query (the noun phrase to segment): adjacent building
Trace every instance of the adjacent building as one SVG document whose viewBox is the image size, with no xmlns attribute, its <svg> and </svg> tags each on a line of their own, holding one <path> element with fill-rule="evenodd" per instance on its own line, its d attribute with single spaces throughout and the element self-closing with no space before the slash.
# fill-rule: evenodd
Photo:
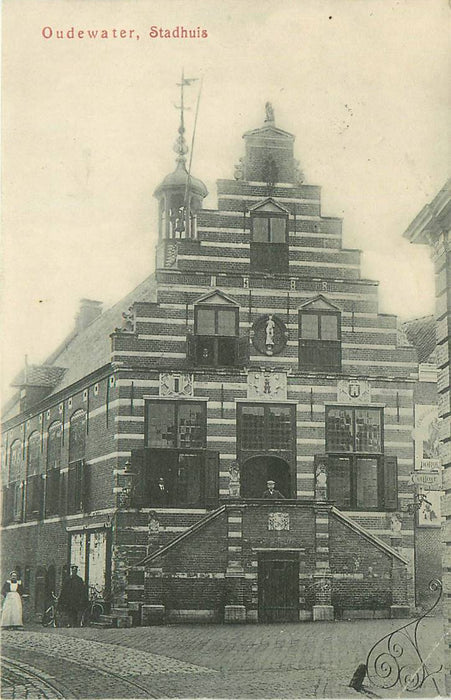
<svg viewBox="0 0 451 700">
<path fill-rule="evenodd" d="M 394 316 L 378 313 L 378 283 L 360 277 L 360 250 L 342 248 L 342 220 L 321 214 L 321 188 L 305 183 L 294 158 L 294 136 L 276 125 L 270 104 L 263 125 L 244 134 L 244 155 L 231 178 L 217 181 L 218 209 L 205 209 L 206 185 L 187 172 L 183 120 L 178 134 L 176 167 L 154 191 L 159 204 L 155 271 L 115 306 L 103 312 L 99 301 L 83 300 L 74 331 L 42 366 L 29 365 L 16 380 L 17 394 L 5 411 L 3 429 L 3 566 L 19 568 L 28 591 L 30 612 L 41 613 L 47 596 L 59 587 L 68 563 L 76 563 L 90 586 L 111 603 L 111 618 L 121 625 L 190 620 L 261 621 L 404 615 L 414 603 L 414 524 L 406 505 L 412 501 L 414 394 L 418 371 L 417 352 L 404 341 Z M 267 497 L 266 481 L 273 480 L 280 497 Z"/>
<path fill-rule="evenodd" d="M 436 295 L 436 311 L 435 316 L 437 324 L 436 336 L 437 346 L 436 357 L 438 373 L 437 379 L 439 427 L 439 456 L 443 470 L 443 488 L 442 509 L 445 520 L 443 528 L 444 541 L 443 568 L 444 613 L 446 630 L 448 634 L 451 620 L 450 598 L 451 594 L 449 547 L 451 543 L 451 532 L 450 528 L 451 514 L 450 498 L 451 490 L 451 417 L 450 394 L 451 297 L 451 250 L 450 237 L 451 215 L 451 180 L 447 180 L 444 186 L 429 204 L 425 205 L 405 231 L 404 236 L 412 243 L 429 246 L 434 264 Z M 446 688 L 449 694 L 451 690 L 451 655 L 448 647 L 446 658 Z"/>
</svg>

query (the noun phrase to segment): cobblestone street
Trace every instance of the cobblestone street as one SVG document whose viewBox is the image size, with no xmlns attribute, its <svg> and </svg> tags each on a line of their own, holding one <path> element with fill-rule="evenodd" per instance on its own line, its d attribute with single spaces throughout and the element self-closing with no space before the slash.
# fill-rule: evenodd
<svg viewBox="0 0 451 700">
<path fill-rule="evenodd" d="M 397 621 L 373 620 L 352 622 L 257 625 L 238 626 L 202 625 L 170 626 L 124 629 L 97 629 L 93 628 L 44 630 L 37 627 L 21 632 L 4 632 L 2 636 L 3 655 L 14 663 L 3 663 L 3 681 L 2 698 L 54 698 L 209 697 L 264 698 L 355 697 L 360 695 L 347 686 L 358 664 L 365 661 L 366 653 L 376 640 L 399 625 Z M 420 639 L 424 655 L 432 654 L 435 663 L 440 664 L 442 652 L 442 622 L 440 618 L 431 618 L 421 623 Z M 429 684 L 418 696 L 423 697 L 435 695 Z"/>
</svg>

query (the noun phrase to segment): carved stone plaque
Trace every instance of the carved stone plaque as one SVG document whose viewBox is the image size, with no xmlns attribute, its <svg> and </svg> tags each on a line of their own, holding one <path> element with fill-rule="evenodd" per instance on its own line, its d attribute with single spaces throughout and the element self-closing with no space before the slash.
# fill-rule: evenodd
<svg viewBox="0 0 451 700">
<path fill-rule="evenodd" d="M 268 530 L 282 531 L 290 529 L 289 524 L 289 514 L 287 513 L 274 512 L 269 514 L 268 519 Z"/>
<path fill-rule="evenodd" d="M 256 371 L 250 371 L 248 374 L 248 399 L 271 400 L 287 400 L 287 376 L 286 372 Z"/>
<path fill-rule="evenodd" d="M 186 373 L 160 373 L 160 389 L 159 396 L 193 396 L 193 375 Z"/>
<path fill-rule="evenodd" d="M 369 404 L 371 401 L 370 382 L 366 380 L 358 380 L 350 379 L 348 380 L 339 380 L 337 384 L 337 398 L 338 402 L 349 403 L 349 402 L 365 404 Z"/>
</svg>

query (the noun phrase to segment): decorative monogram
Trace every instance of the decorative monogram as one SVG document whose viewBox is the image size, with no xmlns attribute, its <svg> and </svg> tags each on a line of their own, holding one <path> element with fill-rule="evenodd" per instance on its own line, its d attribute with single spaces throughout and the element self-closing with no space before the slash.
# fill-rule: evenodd
<svg viewBox="0 0 451 700">
<path fill-rule="evenodd" d="M 256 398 L 266 400 L 272 400 L 276 399 L 283 400 L 287 400 L 287 376 L 285 372 L 257 371 L 250 371 L 248 374 L 248 399 Z"/>
<path fill-rule="evenodd" d="M 269 514 L 268 519 L 268 530 L 282 531 L 290 529 L 289 524 L 289 514 L 287 513 L 274 512 Z"/>
<path fill-rule="evenodd" d="M 186 373 L 160 373 L 160 389 L 159 396 L 193 396 L 194 391 L 193 382 L 193 375 Z"/>
</svg>

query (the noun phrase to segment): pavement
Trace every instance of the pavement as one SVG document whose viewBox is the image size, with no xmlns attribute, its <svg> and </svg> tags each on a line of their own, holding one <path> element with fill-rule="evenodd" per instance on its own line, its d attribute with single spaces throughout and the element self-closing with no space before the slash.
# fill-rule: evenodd
<svg viewBox="0 0 451 700">
<path fill-rule="evenodd" d="M 362 621 L 283 624 L 236 625 L 173 625 L 124 629 L 51 629 L 28 626 L 25 631 L 3 631 L 2 638 L 3 667 L 2 672 L 2 698 L 275 698 L 363 698 L 361 693 L 349 688 L 350 679 L 359 664 L 365 662 L 367 652 L 378 639 L 401 625 L 397 620 L 366 620 Z M 440 664 L 443 651 L 443 625 L 441 617 L 423 620 L 418 631 L 423 657 L 429 657 L 431 670 Z M 365 686 L 363 697 L 433 697 L 438 695 L 429 678 L 416 694 Z M 440 692 L 444 696 L 443 681 L 440 673 L 437 677 Z"/>
</svg>

